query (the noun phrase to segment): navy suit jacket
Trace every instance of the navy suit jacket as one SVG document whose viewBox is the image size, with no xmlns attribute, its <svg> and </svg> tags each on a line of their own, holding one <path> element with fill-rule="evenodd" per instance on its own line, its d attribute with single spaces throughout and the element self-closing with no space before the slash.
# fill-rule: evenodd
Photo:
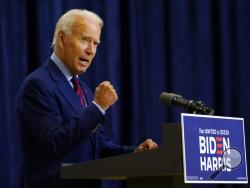
<svg viewBox="0 0 250 188">
<path fill-rule="evenodd" d="M 20 128 L 23 159 L 24 183 L 26 187 L 37 187 L 41 184 L 41 187 L 62 187 L 66 185 L 68 187 L 72 186 L 69 182 L 60 180 L 59 175 L 60 167 L 62 163 L 79 163 L 103 157 L 125 153 L 132 152 L 135 147 L 128 147 L 116 145 L 112 141 L 107 135 L 103 127 L 98 128 L 93 134 L 93 130 L 105 121 L 105 117 L 96 106 L 92 103 L 93 97 L 92 92 L 85 83 L 81 81 L 81 85 L 86 95 L 87 107 L 81 107 L 78 97 L 64 75 L 50 58 L 46 63 L 28 76 L 22 84 L 16 98 L 17 115 Z"/>
</svg>

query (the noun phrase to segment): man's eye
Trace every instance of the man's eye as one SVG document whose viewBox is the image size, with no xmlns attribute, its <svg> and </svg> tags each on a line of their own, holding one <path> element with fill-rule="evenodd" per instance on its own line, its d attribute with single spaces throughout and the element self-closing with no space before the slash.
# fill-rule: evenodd
<svg viewBox="0 0 250 188">
<path fill-rule="evenodd" d="M 84 42 L 88 42 L 87 38 L 82 38 L 81 41 Z"/>
<path fill-rule="evenodd" d="M 82 36 L 81 41 L 88 42 L 89 42 L 90 39 L 87 37 L 83 37 Z"/>
<path fill-rule="evenodd" d="M 97 46 L 98 46 L 99 43 L 98 42 L 94 42 L 94 45 Z"/>
<path fill-rule="evenodd" d="M 89 41 L 85 40 L 83 40 L 82 38 L 81 43 L 87 43 Z"/>
</svg>

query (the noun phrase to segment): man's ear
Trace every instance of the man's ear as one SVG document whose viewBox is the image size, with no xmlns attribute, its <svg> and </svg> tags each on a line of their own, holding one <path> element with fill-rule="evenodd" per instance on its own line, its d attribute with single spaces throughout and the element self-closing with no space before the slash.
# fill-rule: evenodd
<svg viewBox="0 0 250 188">
<path fill-rule="evenodd" d="M 58 36 L 57 40 L 58 42 L 58 46 L 61 48 L 63 48 L 65 43 L 66 37 L 65 33 L 63 31 L 59 31 L 57 36 Z"/>
</svg>

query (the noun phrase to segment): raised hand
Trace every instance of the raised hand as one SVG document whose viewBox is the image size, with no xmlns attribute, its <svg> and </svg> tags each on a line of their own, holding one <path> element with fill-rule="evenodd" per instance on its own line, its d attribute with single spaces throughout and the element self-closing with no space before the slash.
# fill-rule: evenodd
<svg viewBox="0 0 250 188">
<path fill-rule="evenodd" d="M 109 81 L 104 81 L 98 85 L 95 90 L 94 96 L 94 100 L 102 109 L 106 110 L 111 106 L 117 101 L 118 97 L 115 90 L 112 85 L 111 85 Z"/>
</svg>

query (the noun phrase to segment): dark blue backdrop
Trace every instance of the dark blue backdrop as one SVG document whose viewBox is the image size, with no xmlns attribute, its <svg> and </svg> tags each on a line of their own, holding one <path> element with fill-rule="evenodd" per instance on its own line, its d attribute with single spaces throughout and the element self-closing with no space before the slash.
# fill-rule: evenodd
<svg viewBox="0 0 250 188">
<path fill-rule="evenodd" d="M 0 188 L 15 188 L 19 186 L 20 157 L 19 153 L 18 130 L 14 116 L 14 98 L 21 82 L 27 74 L 43 63 L 52 51 L 50 47 L 52 40 L 55 23 L 62 13 L 72 8 L 85 8 L 96 12 L 103 18 L 105 23 L 102 35 L 102 41 L 93 65 L 85 76 L 92 89 L 103 80 L 110 80 L 118 91 L 119 101 L 108 113 L 108 121 L 106 126 L 115 141 L 121 144 L 137 144 L 147 137 L 151 137 L 161 143 L 161 123 L 166 122 L 179 121 L 181 110 L 166 108 L 158 102 L 159 95 L 163 91 L 178 93 L 188 98 L 203 100 L 209 106 L 214 107 L 217 115 L 244 117 L 247 137 L 246 144 L 250 147 L 250 140 L 248 136 L 250 119 L 249 115 L 250 97 L 250 62 L 250 0 L 244 0 L 91 0 L 45 0 L 41 1 L 29 0 L 24 1 L 16 0 L 1 0 L 0 5 L 0 83 L 1 87 L 0 102 Z"/>
</svg>

